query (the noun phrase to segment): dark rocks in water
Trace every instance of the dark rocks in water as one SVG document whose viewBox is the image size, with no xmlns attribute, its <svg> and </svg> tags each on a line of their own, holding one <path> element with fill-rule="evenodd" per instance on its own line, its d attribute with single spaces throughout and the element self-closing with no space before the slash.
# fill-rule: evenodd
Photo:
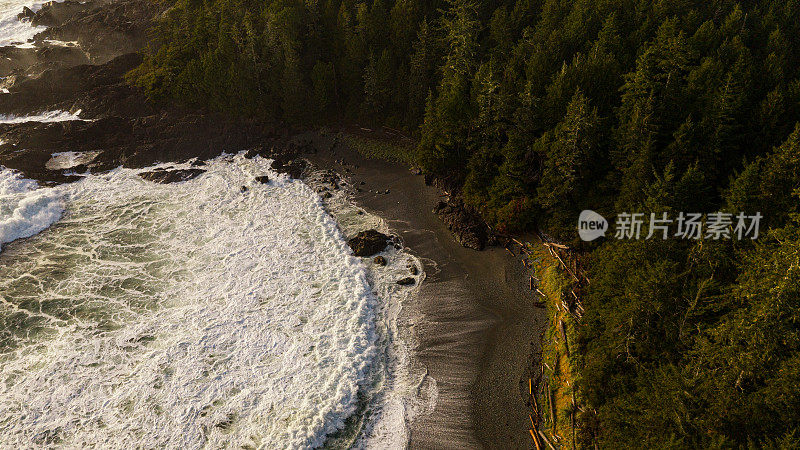
<svg viewBox="0 0 800 450">
<path fill-rule="evenodd" d="M 21 114 L 52 109 L 65 109 L 64 105 L 70 105 L 67 109 L 83 109 L 81 117 L 90 118 L 97 115 L 128 117 L 154 114 L 155 109 L 136 89 L 127 84 L 123 78 L 125 74 L 143 62 L 140 54 L 131 53 L 118 57 L 99 65 L 86 64 L 49 70 L 37 77 L 29 77 L 15 82 L 9 93 L 0 98 L 0 108 L 6 113 Z M 83 53 L 79 48 L 67 47 L 53 47 L 45 49 L 37 49 L 39 60 L 45 50 L 49 53 L 57 52 L 53 57 L 59 57 L 58 52 L 74 52 Z M 0 56 L 23 60 L 23 55 L 9 53 L 12 48 L 7 47 L 0 49 Z M 24 71 L 35 71 L 28 67 Z"/>
<path fill-rule="evenodd" d="M 373 260 L 374 263 L 380 266 L 386 266 L 387 262 L 385 258 L 384 257 L 379 255 L 380 256 L 376 256 Z"/>
<path fill-rule="evenodd" d="M 259 146 L 252 147 L 247 150 L 243 156 L 247 159 L 252 159 L 256 157 L 256 156 L 260 156 L 266 158 L 270 157 L 274 154 L 274 150 L 272 150 L 262 145 L 257 145 Z"/>
<path fill-rule="evenodd" d="M 291 177 L 297 179 L 301 178 L 307 167 L 307 163 L 305 160 L 301 159 L 284 160 L 279 157 L 272 162 L 272 169 L 279 173 L 287 174 Z"/>
<path fill-rule="evenodd" d="M 418 267 L 414 264 L 411 264 L 407 267 L 409 268 L 409 272 L 413 275 L 418 275 L 419 271 Z"/>
<path fill-rule="evenodd" d="M 448 202 L 440 201 L 433 210 L 455 236 L 459 243 L 465 247 L 477 250 L 483 250 L 486 244 L 488 234 L 486 225 L 476 213 L 470 210 L 461 202 Z"/>
<path fill-rule="evenodd" d="M 85 14 L 94 7 L 91 5 L 85 5 L 80 2 L 71 0 L 67 0 L 62 2 L 51 1 L 43 4 L 41 8 L 31 17 L 33 26 L 46 26 L 50 27 L 60 25 L 75 18 L 80 15 Z"/>
<path fill-rule="evenodd" d="M 37 14 L 28 7 L 26 5 L 24 8 L 23 6 L 23 11 L 17 15 L 17 19 L 20 21 L 28 21 L 32 20 L 33 17 Z"/>
<path fill-rule="evenodd" d="M 359 233 L 347 242 L 353 251 L 355 256 L 365 257 L 373 255 L 384 250 L 388 243 L 390 237 L 373 229 L 370 229 Z"/>
<path fill-rule="evenodd" d="M 255 181 L 262 184 L 266 184 L 269 183 L 270 180 L 268 176 L 267 175 L 263 175 L 261 176 L 257 176 L 255 179 Z"/>
<path fill-rule="evenodd" d="M 330 192 L 326 191 L 320 196 L 324 199 L 328 199 L 332 197 L 332 194 Z"/>
<path fill-rule="evenodd" d="M 240 193 L 245 193 L 249 191 L 249 189 L 248 187 L 243 185 L 243 186 L 240 187 Z"/>
<path fill-rule="evenodd" d="M 180 169 L 174 170 L 156 169 L 156 170 L 140 173 L 139 176 L 144 179 L 150 181 L 162 184 L 166 184 L 190 180 L 205 172 L 205 170 L 199 169 Z"/>
<path fill-rule="evenodd" d="M 45 168 L 52 154 L 66 148 L 77 152 L 102 151 L 91 164 L 92 173 L 100 173 L 121 166 L 132 168 L 145 168 L 158 162 L 185 161 L 195 158 L 206 160 L 219 156 L 225 148 L 252 146 L 252 141 L 267 139 L 273 131 L 262 124 L 238 121 L 238 123 L 227 122 L 215 116 L 165 114 L 131 118 L 117 117 L 98 118 L 92 121 L 74 121 L 47 123 L 30 122 L 11 124 L 0 124 L 0 138 L 6 142 L 0 146 L 0 165 L 20 171 L 29 178 L 45 181 L 61 181 L 61 171 L 53 171 Z M 0 96 L 0 110 L 4 98 L 11 94 Z"/>
<path fill-rule="evenodd" d="M 229 413 L 224 419 L 214 425 L 216 427 L 221 429 L 225 431 L 230 429 L 236 417 L 237 416 L 233 413 Z"/>
<path fill-rule="evenodd" d="M 68 0 L 64 2 L 48 2 L 38 11 L 32 21 L 34 25 L 45 25 L 49 28 L 36 35 L 35 40 L 52 39 L 64 41 L 76 41 L 96 61 L 107 60 L 124 52 L 139 51 L 147 42 L 147 33 L 156 17 L 162 13 L 169 5 L 159 2 L 144 2 L 137 0 L 117 0 L 112 2 L 100 1 L 80 1 Z"/>
<path fill-rule="evenodd" d="M 415 278 L 411 277 L 407 277 L 401 279 L 397 281 L 397 284 L 402 286 L 413 285 L 416 283 L 416 282 Z"/>
<path fill-rule="evenodd" d="M 85 164 L 79 164 L 74 166 L 67 169 L 66 170 L 70 172 L 77 173 L 75 174 L 89 172 L 89 167 Z"/>
<path fill-rule="evenodd" d="M 337 173 L 331 170 L 327 170 L 319 173 L 319 182 L 329 185 L 331 189 L 335 190 L 340 188 L 340 178 Z"/>
<path fill-rule="evenodd" d="M 244 157 L 246 159 L 252 159 L 261 154 L 262 150 L 261 148 L 250 148 L 245 152 Z"/>
</svg>

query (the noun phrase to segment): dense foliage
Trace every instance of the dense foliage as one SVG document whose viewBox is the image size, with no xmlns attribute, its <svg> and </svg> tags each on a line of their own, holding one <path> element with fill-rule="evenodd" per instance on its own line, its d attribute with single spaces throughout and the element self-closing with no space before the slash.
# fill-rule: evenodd
<svg viewBox="0 0 800 450">
<path fill-rule="evenodd" d="M 497 228 L 513 231 L 537 226 L 566 242 L 576 243 L 575 224 L 579 210 L 590 208 L 612 217 L 620 211 L 663 212 L 759 211 L 765 216 L 758 241 L 657 239 L 633 241 L 608 240 L 585 248 L 591 253 L 590 287 L 580 339 L 583 440 L 587 445 L 663 447 L 800 446 L 800 226 L 797 219 L 800 159 L 800 2 L 783 0 L 745 1 L 546 0 L 425 2 L 417 0 L 179 0 L 160 22 L 144 64 L 130 76 L 156 100 L 173 100 L 232 113 L 293 122 L 361 121 L 407 129 L 420 139 L 415 160 L 426 171 L 448 181 Z"/>
</svg>

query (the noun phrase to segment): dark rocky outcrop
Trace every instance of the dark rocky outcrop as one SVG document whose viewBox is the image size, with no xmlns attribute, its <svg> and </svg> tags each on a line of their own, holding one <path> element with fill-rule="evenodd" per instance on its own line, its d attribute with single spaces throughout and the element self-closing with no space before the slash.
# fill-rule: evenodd
<svg viewBox="0 0 800 450">
<path fill-rule="evenodd" d="M 36 15 L 37 14 L 28 7 L 26 5 L 24 8 L 23 6 L 23 11 L 17 15 L 17 19 L 20 21 L 31 21 Z"/>
<path fill-rule="evenodd" d="M 416 282 L 415 278 L 411 277 L 406 277 L 401 279 L 396 282 L 398 285 L 405 286 L 410 285 L 414 285 Z"/>
<path fill-rule="evenodd" d="M 301 179 L 308 165 L 308 163 L 303 159 L 298 158 L 296 159 L 287 159 L 279 156 L 272 162 L 272 169 L 281 174 L 288 174 L 291 178 Z"/>
<path fill-rule="evenodd" d="M 483 250 L 487 242 L 488 231 L 486 226 L 478 214 L 466 207 L 463 202 L 457 201 L 446 202 L 440 201 L 433 210 L 455 236 L 461 245 L 465 247 L 477 250 Z"/>
<path fill-rule="evenodd" d="M 389 243 L 390 237 L 373 229 L 370 229 L 359 233 L 347 242 L 353 251 L 355 256 L 365 257 L 373 255 L 384 250 Z"/>
<path fill-rule="evenodd" d="M 44 3 L 36 12 L 25 6 L 16 18 L 33 26 L 45 26 L 44 30 L 36 34 L 29 42 L 34 45 L 23 48 L 9 46 L 0 48 L 0 77 L 6 77 L 3 87 L 8 88 L 14 83 L 8 83 L 7 77 L 11 76 L 37 78 L 46 71 L 88 64 L 103 64 L 123 54 L 138 52 L 147 42 L 148 32 L 155 18 L 170 6 L 167 2 L 158 2 L 135 0 L 64 0 Z M 69 90 L 70 82 L 65 87 Z"/>
<path fill-rule="evenodd" d="M 33 23 L 50 27 L 34 37 L 33 48 L 0 47 L 0 87 L 9 91 L 0 96 L 0 110 L 4 114 L 23 116 L 58 110 L 80 112 L 80 120 L 49 123 L 32 122 L 0 124 L 0 164 L 46 184 L 55 184 L 73 181 L 78 178 L 72 173 L 98 173 L 120 167 L 141 168 L 160 162 L 182 162 L 195 160 L 194 167 L 225 152 L 249 148 L 248 155 L 275 158 L 277 170 L 299 179 L 306 170 L 306 161 L 297 158 L 292 149 L 307 149 L 315 144 L 308 138 L 309 134 L 294 135 L 287 129 L 278 135 L 274 126 L 247 119 L 227 119 L 209 112 L 150 102 L 140 90 L 125 81 L 125 75 L 142 62 L 139 51 L 147 40 L 147 29 L 170 3 L 135 0 L 68 0 L 47 3 L 38 11 L 24 10 L 22 15 Z M 79 171 L 50 170 L 45 165 L 52 155 L 65 149 L 78 152 L 97 151 L 103 152 Z M 198 172 L 145 174 L 146 179 L 159 182 L 184 181 Z M 50 39 L 68 42 L 77 41 L 77 45 L 49 43 Z"/>
<path fill-rule="evenodd" d="M 266 184 L 269 183 L 270 180 L 268 176 L 266 175 L 262 175 L 264 176 L 257 176 L 255 179 L 255 181 L 262 184 Z"/>
<path fill-rule="evenodd" d="M 190 180 L 205 172 L 205 170 L 199 169 L 177 169 L 173 170 L 159 169 L 152 170 L 154 171 L 143 172 L 139 174 L 140 177 L 146 180 L 162 184 L 166 184 Z"/>
<path fill-rule="evenodd" d="M 90 57 L 93 63 L 103 63 L 122 53 L 137 51 L 147 43 L 147 32 L 156 16 L 169 6 L 169 3 L 134 0 L 118 0 L 111 2 L 103 0 L 91 0 L 83 2 L 68 0 L 62 3 L 54 2 L 46 3 L 31 21 L 35 24 L 46 25 L 50 27 L 34 36 L 35 42 L 41 42 L 46 39 L 65 41 L 77 41 L 79 45 Z"/>
<path fill-rule="evenodd" d="M 273 140 L 271 130 L 260 124 L 245 121 L 229 122 L 215 116 L 164 114 L 133 118 L 111 117 L 92 121 L 74 121 L 50 123 L 31 122 L 16 124 L 0 124 L 0 164 L 20 171 L 27 176 L 42 181 L 62 182 L 63 178 L 61 172 L 47 169 L 46 164 L 52 154 L 67 148 L 73 151 L 101 151 L 97 158 L 86 166 L 94 173 L 110 170 L 122 166 L 133 168 L 146 167 L 158 162 L 183 162 L 196 157 L 202 160 L 217 157 L 226 149 L 247 147 L 255 141 Z"/>
<path fill-rule="evenodd" d="M 382 256 L 376 256 L 373 260 L 373 262 L 377 265 L 382 266 L 386 266 L 387 262 L 385 258 Z"/>
<path fill-rule="evenodd" d="M 31 16 L 31 21 L 33 26 L 45 26 L 49 27 L 56 26 L 73 19 L 90 9 L 94 9 L 94 5 L 99 2 L 87 2 L 83 3 L 73 0 L 66 0 L 62 2 L 51 1 L 43 4 L 42 7 Z"/>
<path fill-rule="evenodd" d="M 72 66 L 90 63 L 89 59 L 83 50 L 76 46 L 68 45 L 60 45 L 43 42 L 35 47 L 0 47 L 0 77 L 5 77 L 2 83 L 4 88 L 10 89 L 18 83 L 32 75 L 36 76 L 46 70 L 64 66 Z"/>
<path fill-rule="evenodd" d="M 140 116 L 151 115 L 157 112 L 157 108 L 147 102 L 143 95 L 136 89 L 124 82 L 123 78 L 126 73 L 140 64 L 142 60 L 141 56 L 133 53 L 120 56 L 102 65 L 85 64 L 71 67 L 45 70 L 39 77 L 23 79 L 8 87 L 10 93 L 0 96 L 0 108 L 4 113 L 23 114 L 50 109 L 81 109 L 83 118 L 107 117 L 112 115 L 125 116 Z M 0 56 L 6 50 L 0 48 Z"/>
</svg>

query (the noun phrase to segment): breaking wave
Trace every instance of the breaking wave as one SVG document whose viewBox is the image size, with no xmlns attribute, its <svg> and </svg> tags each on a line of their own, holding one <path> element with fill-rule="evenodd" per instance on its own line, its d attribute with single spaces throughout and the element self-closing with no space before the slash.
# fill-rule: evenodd
<svg viewBox="0 0 800 450">
<path fill-rule="evenodd" d="M 0 446 L 55 445 L 71 447 L 169 447 L 308 448 L 354 440 L 341 438 L 388 383 L 386 354 L 389 337 L 383 315 L 389 297 L 402 288 L 393 283 L 394 272 L 406 271 L 407 257 L 395 249 L 388 250 L 384 285 L 372 290 L 368 268 L 347 248 L 341 231 L 310 186 L 270 171 L 268 159 L 223 156 L 205 166 L 206 172 L 192 180 L 163 186 L 140 179 L 138 170 L 122 168 L 67 185 L 44 189 L 4 171 L 0 180 L 1 196 L 40 196 L 35 209 L 53 211 L 35 220 L 40 225 L 49 224 L 67 207 L 62 219 L 40 235 L 6 248 L 0 255 L 0 419 Z M 398 439 L 406 439 L 402 403 L 398 415 Z M 267 174 L 271 181 L 263 185 L 254 179 Z M 381 442 L 392 442 L 384 430 Z M 29 227 L 21 236 L 42 227 Z"/>
</svg>

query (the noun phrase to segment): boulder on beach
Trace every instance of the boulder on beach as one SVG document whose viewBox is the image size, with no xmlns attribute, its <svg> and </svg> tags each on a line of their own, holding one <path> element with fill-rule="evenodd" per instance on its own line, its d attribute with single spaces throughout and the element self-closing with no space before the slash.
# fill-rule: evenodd
<svg viewBox="0 0 800 450">
<path fill-rule="evenodd" d="M 174 170 L 156 169 L 156 170 L 140 173 L 139 176 L 145 180 L 146 180 L 162 184 L 166 184 L 190 180 L 205 172 L 205 170 L 199 169 L 178 169 Z"/>
<path fill-rule="evenodd" d="M 488 235 L 487 228 L 485 224 L 477 213 L 468 208 L 460 201 L 451 201 L 447 202 L 441 201 L 435 206 L 434 211 L 445 224 L 450 231 L 454 234 L 460 244 L 465 247 L 477 250 L 483 250 L 487 242 Z"/>
<path fill-rule="evenodd" d="M 397 281 L 397 284 L 402 286 L 413 285 L 414 285 L 416 281 L 415 278 L 411 277 L 406 277 Z"/>
<path fill-rule="evenodd" d="M 370 229 L 359 233 L 347 242 L 353 251 L 355 256 L 365 257 L 373 255 L 384 250 L 388 243 L 390 237 L 373 229 Z"/>
<path fill-rule="evenodd" d="M 307 167 L 307 162 L 302 159 L 285 160 L 279 157 L 274 160 L 272 164 L 272 169 L 279 173 L 283 173 L 287 174 L 291 177 L 297 179 L 301 178 Z"/>
</svg>

